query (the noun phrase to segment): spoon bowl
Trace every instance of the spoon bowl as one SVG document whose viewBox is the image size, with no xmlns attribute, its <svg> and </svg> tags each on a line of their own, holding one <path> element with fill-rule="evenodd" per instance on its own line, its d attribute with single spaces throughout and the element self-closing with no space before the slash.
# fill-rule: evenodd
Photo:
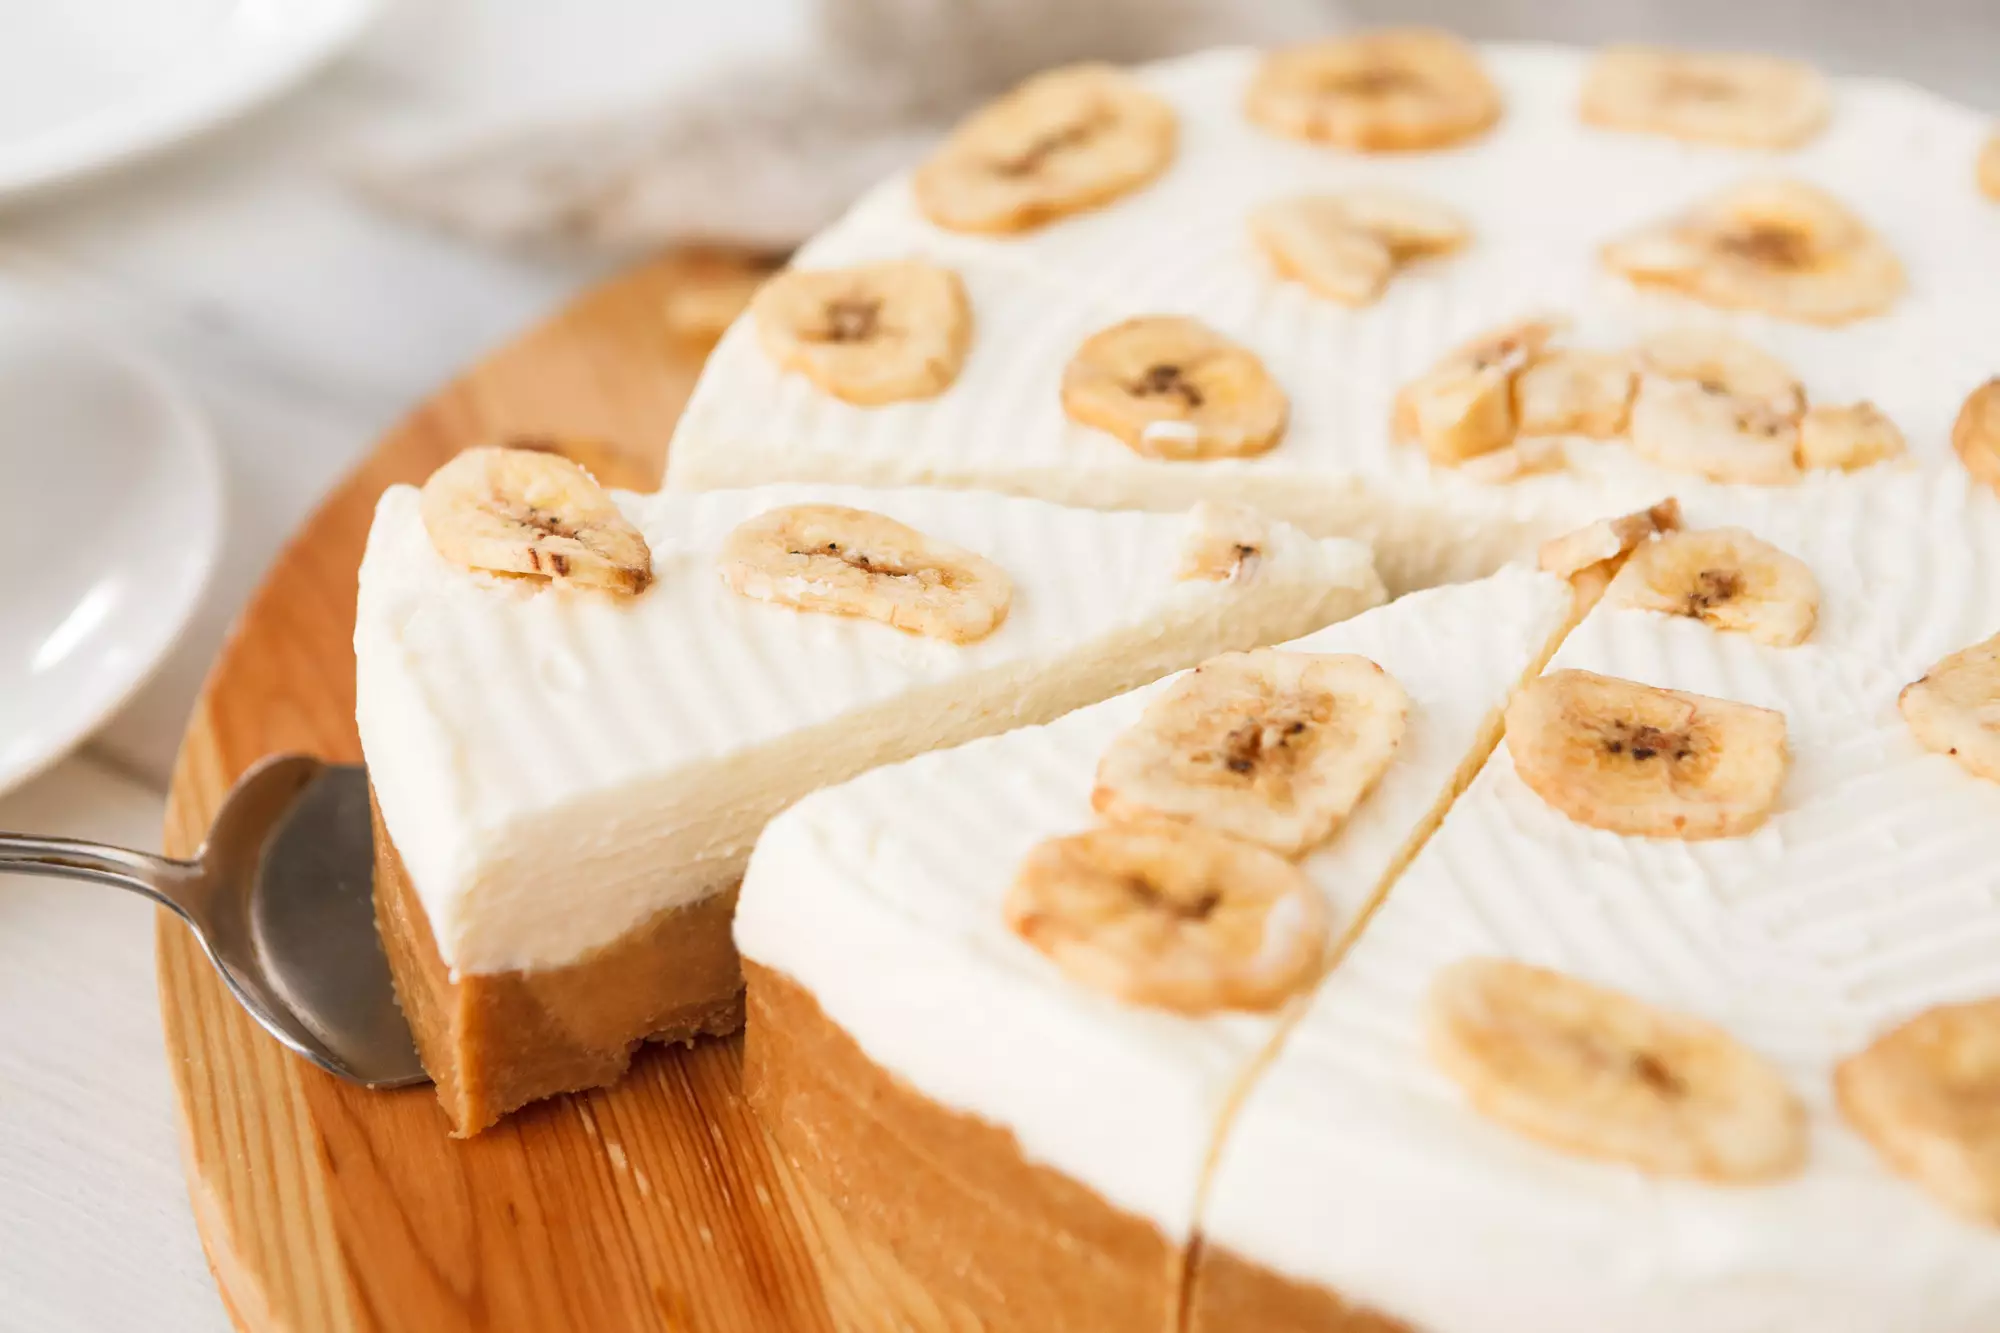
<svg viewBox="0 0 2000 1333">
<path fill-rule="evenodd" d="M 181 861 L 81 841 L 0 833 L 0 870 L 109 883 L 149 898 L 185 920 L 234 996 L 259 1024 L 290 1049 L 337 1077 L 372 1087 L 403 1087 L 428 1081 L 398 1003 L 376 926 L 372 898 L 373 855 L 366 771 L 360 765 L 334 765 L 303 754 L 269 758 L 248 771 L 231 790 L 195 858 Z"/>
</svg>

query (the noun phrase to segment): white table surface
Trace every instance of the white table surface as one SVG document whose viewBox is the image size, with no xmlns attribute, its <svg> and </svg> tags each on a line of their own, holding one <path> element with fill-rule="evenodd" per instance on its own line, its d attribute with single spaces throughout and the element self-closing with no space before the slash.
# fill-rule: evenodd
<svg viewBox="0 0 2000 1333">
<path fill-rule="evenodd" d="M 164 358 L 196 392 L 214 420 L 227 459 L 229 525 L 221 573 L 188 637 L 156 678 L 87 751 L 0 803 L 0 827 L 83 834 L 157 848 L 165 777 L 194 691 L 231 618 L 281 543 L 327 489 L 403 411 L 481 351 L 540 316 L 593 275 L 590 266 L 484 254 L 381 218 L 352 198 L 335 167 L 356 137 L 388 133 L 412 119 L 493 116 L 654 86 L 755 45 L 796 38 L 807 0 L 399 0 L 362 48 L 292 97 L 197 145 L 0 217 L 0 280 L 103 320 Z M 153 990 L 151 909 L 108 889 L 8 878 L 0 895 L 0 1333 L 209 1332 L 226 1328 L 187 1214 Z M 1349 0 L 1363 18 L 1415 17 L 1453 23 L 1477 35 L 1677 35 L 1689 41 L 1752 43 L 1822 55 L 1835 68 L 1891 70 L 1990 105 L 2000 93 L 1987 79 L 2000 26 L 1983 0 L 1911 0 L 1886 10 L 1866 0 L 1745 6 L 1738 0 L 1537 0 Z"/>
</svg>

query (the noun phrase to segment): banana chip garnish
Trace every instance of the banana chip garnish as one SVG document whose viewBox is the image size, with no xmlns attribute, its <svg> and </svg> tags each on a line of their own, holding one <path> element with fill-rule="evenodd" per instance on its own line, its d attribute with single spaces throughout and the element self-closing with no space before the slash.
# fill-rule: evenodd
<svg viewBox="0 0 2000 1333">
<path fill-rule="evenodd" d="M 1739 836 L 1757 829 L 1775 805 L 1789 765 L 1784 715 L 1771 710 L 1567 668 L 1545 674 L 1519 690 L 1506 709 L 1506 744 L 1521 780 L 1548 804 L 1575 822 L 1621 835 L 1698 840 Z"/>
<path fill-rule="evenodd" d="M 1115 825 L 1044 842 L 1027 856 L 1002 902 L 1008 926 L 1077 983 L 1126 1001 L 1194 1015 L 1228 1009 L 1266 1011 L 1277 1008 L 1316 977 L 1330 930 L 1329 914 L 1319 891 L 1293 863 L 1263 848 L 1198 826 L 1164 823 Z"/>
<path fill-rule="evenodd" d="M 1678 218 L 1640 230 L 1603 247 L 1604 263 L 1638 285 L 1678 292 L 1717 308 L 1750 310 L 1808 323 L 1839 324 L 1887 311 L 1906 287 L 1902 266 L 1887 244 L 1845 205 L 1820 188 L 1788 179 L 1740 184 L 1702 202 Z"/>
<path fill-rule="evenodd" d="M 750 302 L 760 344 L 778 366 L 803 374 L 825 391 L 849 403 L 866 406 L 937 396 L 955 381 L 969 347 L 973 318 L 958 274 L 924 261 L 902 260 L 825 270 L 787 270 L 768 279 Z"/>
<path fill-rule="evenodd" d="M 802 504 L 772 509 L 745 521 L 730 533 L 720 552 L 719 569 L 725 584 L 746 597 L 808 611 L 872 619 L 904 631 L 955 643 L 971 643 L 993 632 L 1005 618 L 1011 601 L 1012 584 L 1005 572 L 987 558 L 931 537 L 884 514 L 831 504 Z"/>
<path fill-rule="evenodd" d="M 1289 420 L 1289 400 L 1255 353 L 1198 321 L 1180 316 L 1144 316 L 1127 320 L 1090 336 L 1073 356 L 1062 377 L 1061 400 L 1065 413 L 1077 423 L 1110 433 L 1136 452 L 1147 457 L 1183 460 L 1255 456 L 1276 446 Z"/>
<path fill-rule="evenodd" d="M 1250 119 L 1282 135 L 1364 151 L 1388 151 L 1439 148 L 1474 137 L 1496 123 L 1501 113 L 1501 99 L 1474 50 L 1456 35 L 1436 29 L 1400 28 L 1367 32 L 1277 51 L 1266 57 L 1254 78 L 1245 106 Z"/>
<path fill-rule="evenodd" d="M 1386 771 L 1401 741 L 1411 702 L 1393 678 L 1366 657 L 1261 649 L 1218 656 L 1175 681 L 1109 749 L 1099 764 L 1091 803 L 1105 818 L 1122 820 L 1164 818 L 1202 824 L 1295 858 L 1331 837 Z"/>
<path fill-rule="evenodd" d="M 1109 65 L 1085 64 L 1053 70 L 1036 76 L 967 119 L 913 175 L 913 190 L 918 208 L 936 225 L 959 232 L 1004 233 L 1026 230 L 1115 199 L 1149 183 L 1165 169 L 1174 154 L 1177 130 L 1173 108 L 1130 74 Z"/>
<path fill-rule="evenodd" d="M 1481 335 L 1452 351 L 1423 376 L 1401 388 L 1394 399 L 1392 426 L 1396 435 L 1422 444 L 1433 463 L 1454 465 L 1513 444 L 1517 429 L 1515 382 L 1561 326 L 1560 320 L 1541 318 L 1522 321 Z"/>
<path fill-rule="evenodd" d="M 2000 495 L 2000 377 L 1996 377 L 1975 390 L 1964 403 L 1955 421 L 1951 437 L 1954 451 L 1972 476 Z"/>
<path fill-rule="evenodd" d="M 1743 633 L 1762 643 L 1783 647 L 1804 643 L 1816 625 L 1821 594 L 1810 566 L 1741 528 L 1724 528 L 1669 533 L 1638 548 L 1610 584 L 1603 601 L 1607 607 L 1642 609 L 1697 620 L 1723 631 Z"/>
<path fill-rule="evenodd" d="M 1294 196 L 1266 202 L 1251 214 L 1250 230 L 1254 242 L 1280 276 L 1295 280 L 1317 295 L 1347 306 L 1365 306 L 1378 298 L 1398 268 L 1419 259 L 1446 254 L 1464 245 L 1471 228 L 1457 211 L 1426 196 L 1386 187 L 1367 187 L 1332 193 Z"/>
<path fill-rule="evenodd" d="M 1841 406 L 1814 406 L 1805 412 L 1799 422 L 1798 459 L 1805 468 L 1852 471 L 1905 457 L 1908 448 L 1901 430 L 1870 401 Z"/>
<path fill-rule="evenodd" d="M 1835 1083 L 1841 1113 L 1895 1167 L 1939 1201 L 1975 1223 L 2000 1229 L 2000 997 L 1932 1008 L 1885 1035 L 1837 1068 Z"/>
<path fill-rule="evenodd" d="M 584 468 L 557 453 L 537 449 L 486 447 L 463 451 L 432 474 L 420 492 L 420 514 L 433 546 L 443 558 L 472 571 L 542 580 L 552 584 L 632 595 L 644 590 L 653 579 L 651 551 L 644 537 Z"/>
<path fill-rule="evenodd" d="M 1774 1067 L 1722 1029 L 1561 973 L 1506 959 L 1468 958 L 1441 970 L 1432 983 L 1426 1009 L 1428 1047 L 1433 1059 L 1484 1116 L 1557 1150 L 1632 1165 L 1650 1174 L 1728 1184 L 1764 1183 L 1797 1173 L 1807 1158 L 1805 1111 Z"/>
<path fill-rule="evenodd" d="M 1948 755 L 1975 776 L 2000 784 L 2000 633 L 1946 657 L 1900 693 L 1899 709 L 1919 743 L 1933 752 Z"/>
<path fill-rule="evenodd" d="M 1524 436 L 1571 435 L 1608 439 L 1625 433 L 1636 380 L 1635 359 L 1623 352 L 1559 348 L 1545 351 L 1521 370 L 1513 385 L 1518 434 Z"/>
<path fill-rule="evenodd" d="M 1584 121 L 1606 129 L 1664 135 L 1683 140 L 1750 148 L 1792 148 L 1817 135 L 1828 119 L 1832 98 L 1826 79 L 1813 67 L 1794 60 L 1751 54 L 1687 52 L 1626 44 L 1606 48 L 1595 57 L 1586 77 L 1581 106 Z"/>
</svg>

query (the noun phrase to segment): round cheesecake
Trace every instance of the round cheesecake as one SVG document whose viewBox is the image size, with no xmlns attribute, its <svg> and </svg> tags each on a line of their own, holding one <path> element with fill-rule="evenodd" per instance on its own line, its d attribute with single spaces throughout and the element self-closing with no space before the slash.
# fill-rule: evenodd
<svg viewBox="0 0 2000 1333">
<path fill-rule="evenodd" d="M 1981 188 L 1987 119 L 1899 82 L 1829 79 L 1793 61 L 1638 50 L 1466 45 L 1440 33 L 1399 30 L 1278 52 L 1218 51 L 1131 72 L 1093 66 L 1045 74 L 970 120 L 914 173 L 888 181 L 802 251 L 722 340 L 674 437 L 669 491 L 786 481 L 995 491 L 1114 511 L 1231 502 L 1372 546 L 1399 600 L 1246 667 L 1267 693 L 1226 703 L 1264 749 L 1197 744 L 1162 720 L 1215 686 L 1210 667 L 1056 721 L 886 768 L 812 795 L 768 826 L 746 871 L 735 935 L 749 974 L 748 1088 L 770 1129 L 806 1174 L 939 1293 L 995 1328 L 1622 1333 L 1791 1329 L 1972 1333 L 2000 1326 L 2000 398 L 2000 206 Z M 1347 793 L 1334 817 L 1278 842 L 1214 792 L 1285 742 L 1272 704 L 1315 659 L 1365 660 L 1400 687 L 1399 740 L 1355 777 L 1359 729 L 1315 752 Z M 1246 961 L 1208 920 L 1241 909 L 1261 933 Z M 1316 964 L 1270 978 L 1309 920 Z M 1327 686 L 1311 727 L 1374 698 Z"/>
</svg>

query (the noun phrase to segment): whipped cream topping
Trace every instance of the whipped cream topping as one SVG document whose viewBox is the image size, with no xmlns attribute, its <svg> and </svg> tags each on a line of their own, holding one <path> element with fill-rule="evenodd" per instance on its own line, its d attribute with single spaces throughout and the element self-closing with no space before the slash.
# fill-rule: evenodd
<svg viewBox="0 0 2000 1333">
<path fill-rule="evenodd" d="M 1294 636 L 1374 604 L 1383 595 L 1365 548 L 1276 526 L 1252 576 L 1218 583 L 1175 577 L 1200 516 L 1100 513 L 977 493 L 781 486 L 701 495 L 614 495 L 653 548 L 655 585 L 628 599 L 477 576 L 443 560 L 429 542 L 413 487 L 393 487 L 381 498 L 362 568 L 356 632 L 357 724 L 384 820 L 425 909 L 442 956 L 457 974 L 557 966 L 612 941 L 658 912 L 732 886 L 762 824 L 802 793 L 884 762 L 1068 711 L 1226 650 Z M 872 509 L 997 562 L 1014 584 L 1010 613 L 995 632 L 970 645 L 921 638 L 878 623 L 751 600 L 725 587 L 715 567 L 721 542 L 742 520 L 776 506 L 811 501 Z"/>
<path fill-rule="evenodd" d="M 1231 1095 L 1277 1031 L 1279 1015 L 1234 1013 L 1193 1018 L 1128 1003 L 1080 986 L 1005 926 L 1000 905 L 1022 857 L 1044 839 L 1093 827 L 1090 792 L 1100 756 L 1166 684 L 1162 682 L 1058 719 L 876 771 L 805 799 L 771 823 L 754 852 L 739 901 L 735 936 L 743 955 L 798 980 L 874 1061 L 938 1103 L 1012 1131 L 1027 1159 L 1060 1170 L 1177 1241 L 1188 1239 L 1210 1145 Z M 1303 863 L 1334 909 L 1337 934 L 1351 925 L 1476 754 L 1510 688 L 1547 654 L 1572 611 L 1566 582 L 1517 567 L 1485 581 L 1413 595 L 1288 645 L 1304 651 L 1362 653 L 1393 675 L 1413 701 L 1406 736 L 1386 775 L 1338 833 Z"/>
<path fill-rule="evenodd" d="M 2000 994 L 2000 788 L 1917 746 L 1896 710 L 1896 693 L 1940 656 L 2000 628 L 2000 502 L 1955 477 L 1902 474 L 1834 479 L 1797 492 L 1698 498 L 1687 504 L 1689 527 L 1742 525 L 1808 563 L 1821 585 L 1821 622 L 1805 645 L 1777 649 L 1682 618 L 1601 606 L 1565 642 L 1552 663 L 1780 709 L 1786 714 L 1793 764 L 1774 814 L 1750 836 L 1707 843 L 1624 837 L 1573 823 L 1527 789 L 1502 745 L 1407 872 L 1247 1096 L 1222 1145 L 1200 1228 L 1208 1242 L 1434 1333 L 1602 1333 L 1920 1330 L 1953 1333 L 2000 1328 L 2000 1233 L 1962 1221 L 1886 1166 L 1832 1105 L 1831 1068 L 1898 1023 L 1935 1004 Z M 1802 1174 L 1777 1184 L 1729 1186 L 1660 1178 L 1542 1146 L 1481 1117 L 1425 1055 L 1422 999 L 1439 968 L 1468 955 L 1514 956 L 1719 1024 L 1777 1065 L 1810 1113 L 1810 1157 Z"/>
<path fill-rule="evenodd" d="M 1482 574 L 1555 532 L 1698 482 L 1652 468 L 1621 443 L 1571 441 L 1569 470 L 1490 485 L 1427 463 L 1420 449 L 1389 436 L 1391 396 L 1464 338 L 1535 312 L 1571 314 L 1576 346 L 1624 346 L 1651 330 L 1689 325 L 1731 330 L 1787 360 L 1817 403 L 1871 399 L 1903 429 L 1920 464 L 1947 464 L 1949 426 L 1962 399 L 1992 372 L 2000 310 L 1971 275 L 2000 271 L 2000 231 L 1972 170 L 1987 118 L 1900 83 L 1843 80 L 1828 130 L 1797 151 L 1779 156 L 1585 128 L 1576 111 L 1586 55 L 1557 47 L 1506 45 L 1481 50 L 1507 105 L 1501 124 L 1479 141 L 1439 152 L 1364 156 L 1281 139 L 1250 124 L 1240 108 L 1257 56 L 1244 50 L 1205 53 L 1138 72 L 1180 115 L 1179 149 L 1156 183 L 1102 208 L 1017 237 L 949 234 L 921 219 L 905 176 L 886 182 L 798 257 L 807 268 L 918 254 L 955 267 L 966 281 L 976 328 L 961 378 L 938 398 L 871 409 L 842 404 L 769 363 L 747 319 L 730 330 L 709 363 L 670 450 L 667 485 L 686 489 L 788 478 L 989 488 L 1084 505 L 1179 510 L 1201 497 L 1238 499 L 1317 532 L 1369 539 L 1392 589 Z M 1776 173 L 1825 185 L 1880 231 L 1908 269 L 1909 290 L 1888 314 L 1837 329 L 1716 312 L 1674 296 L 1640 293 L 1598 266 L 1599 245 L 1742 179 Z M 1259 458 L 1192 462 L 1149 459 L 1063 416 L 1057 393 L 1064 364 L 1089 333 L 1145 312 L 1192 314 L 1256 350 L 1292 399 L 1292 424 L 1277 447 Z M 1462 211 L 1475 233 L 1464 252 L 1399 272 L 1377 305 L 1349 311 L 1274 276 L 1247 235 L 1249 211 L 1274 196 L 1382 183 L 1428 193 Z"/>
</svg>

